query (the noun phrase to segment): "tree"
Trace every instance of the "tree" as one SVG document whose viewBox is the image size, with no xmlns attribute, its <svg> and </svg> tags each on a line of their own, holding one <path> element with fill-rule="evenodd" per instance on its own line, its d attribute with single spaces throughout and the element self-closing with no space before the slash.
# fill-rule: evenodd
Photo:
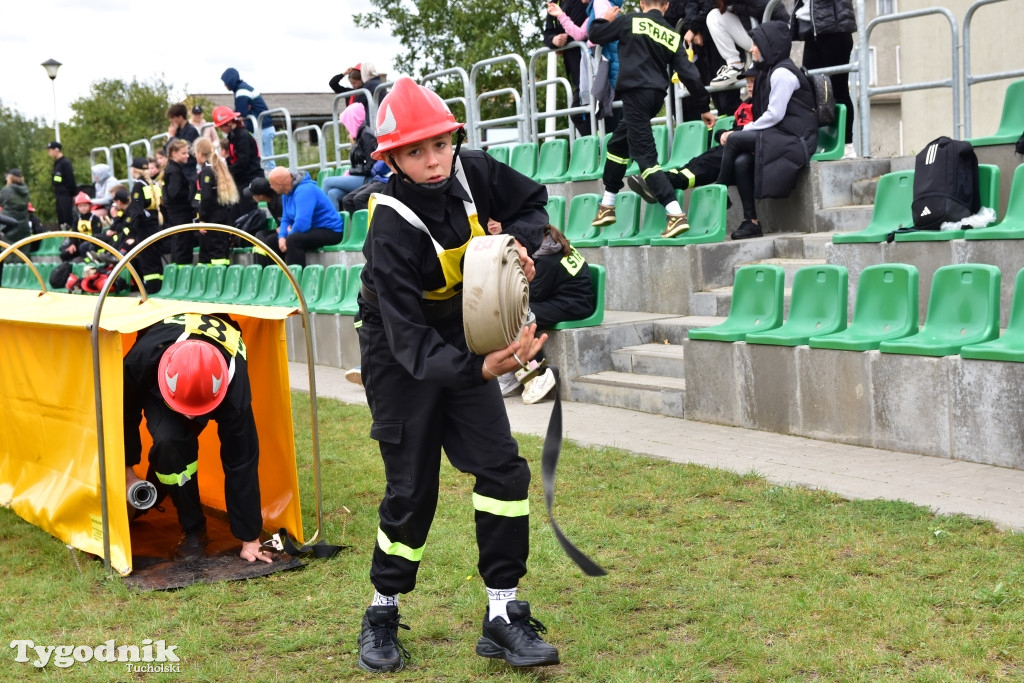
<svg viewBox="0 0 1024 683">
<path fill-rule="evenodd" d="M 38 166 L 33 162 L 49 161 L 45 151 L 47 144 L 52 136 L 52 132 L 41 119 L 29 119 L 19 112 L 5 106 L 0 101 L 0 121 L 4 121 L 0 128 L 0 173 L 5 173 L 12 168 L 20 168 L 26 177 L 26 182 L 29 188 L 31 201 L 44 220 L 51 220 L 55 215 L 55 209 L 50 181 L 50 166 Z M 50 201 L 44 200 L 48 192 Z"/>
<path fill-rule="evenodd" d="M 353 16 L 355 25 L 362 28 L 389 27 L 400 40 L 405 50 L 396 58 L 395 67 L 400 71 L 421 77 L 425 74 L 459 66 L 469 71 L 473 63 L 514 52 L 527 60 L 529 53 L 544 46 L 541 36 L 546 15 L 543 3 L 520 0 L 369 0 L 377 11 Z M 494 68 L 482 76 L 477 88 L 478 92 L 519 85 L 518 73 L 508 64 Z M 486 118 L 512 114 L 512 103 L 510 99 L 502 104 L 485 100 Z M 443 97 L 462 95 L 462 86 L 440 85 L 436 88 Z"/>
</svg>

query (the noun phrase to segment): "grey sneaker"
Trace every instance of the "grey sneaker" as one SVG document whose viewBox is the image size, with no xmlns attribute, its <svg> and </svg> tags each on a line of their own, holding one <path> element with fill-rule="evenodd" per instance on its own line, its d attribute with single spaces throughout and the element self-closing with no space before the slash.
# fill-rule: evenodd
<svg viewBox="0 0 1024 683">
<path fill-rule="evenodd" d="M 711 81 L 709 85 L 712 87 L 726 87 L 734 84 L 743 70 L 742 65 L 723 65 L 718 71 L 717 75 Z"/>
<path fill-rule="evenodd" d="M 646 202 L 651 204 L 658 203 L 658 200 L 652 192 L 644 179 L 640 175 L 628 176 L 626 181 L 630 189 L 640 195 Z"/>
<path fill-rule="evenodd" d="M 614 206 L 609 207 L 599 203 L 598 212 L 591 226 L 600 227 L 613 224 L 616 222 L 616 215 Z"/>
<path fill-rule="evenodd" d="M 559 654 L 557 649 L 543 640 L 539 634 L 547 632 L 545 626 L 531 616 L 528 601 L 512 601 L 507 604 L 507 612 L 510 623 L 499 617 L 489 621 L 486 614 L 483 621 L 483 634 L 476 645 L 476 653 L 483 657 L 503 659 L 511 665 L 519 667 L 555 665 L 559 663 Z"/>
<path fill-rule="evenodd" d="M 661 236 L 668 238 L 673 237 L 689 230 L 690 226 L 687 222 L 687 215 L 684 213 L 680 214 L 668 214 L 666 227 Z"/>
<path fill-rule="evenodd" d="M 510 372 L 499 376 L 498 381 L 503 398 L 510 396 L 517 392 L 520 389 L 521 385 L 514 372 Z"/>
</svg>

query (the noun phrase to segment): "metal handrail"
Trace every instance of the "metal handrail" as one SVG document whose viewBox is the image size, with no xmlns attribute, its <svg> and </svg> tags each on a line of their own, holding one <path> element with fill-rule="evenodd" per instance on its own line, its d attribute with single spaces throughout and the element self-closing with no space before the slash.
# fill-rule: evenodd
<svg viewBox="0 0 1024 683">
<path fill-rule="evenodd" d="M 341 131 L 343 127 L 340 121 L 340 114 L 348 107 L 347 100 L 355 95 L 362 94 L 366 96 L 369 102 L 371 98 L 371 93 L 366 88 L 360 88 L 336 95 L 332 102 L 332 119 L 331 124 L 334 135 L 334 146 L 335 166 L 340 167 L 347 162 L 347 159 L 342 159 L 341 153 L 350 149 L 351 145 L 351 141 L 348 143 L 341 143 Z M 371 129 L 375 130 L 373 119 L 367 119 Z M 339 103 L 343 104 L 344 106 L 339 107 Z"/>
<path fill-rule="evenodd" d="M 95 147 L 90 150 L 90 168 L 98 163 L 95 159 L 101 151 L 105 157 L 104 163 L 111 167 L 111 171 L 113 172 L 113 167 L 112 162 L 111 151 L 109 147 Z"/>
<path fill-rule="evenodd" d="M 1004 1 L 1006 0 L 978 0 L 968 8 L 963 24 L 963 45 L 962 49 L 964 81 L 964 102 L 963 139 L 971 138 L 972 134 L 972 116 L 971 85 L 978 83 L 1024 76 L 1024 69 L 996 72 L 979 75 L 972 74 L 970 63 L 971 57 L 970 26 L 974 13 L 982 6 Z"/>
<path fill-rule="evenodd" d="M 127 143 L 126 148 L 128 152 L 128 165 L 131 166 L 131 161 L 132 157 L 131 150 L 136 147 L 141 146 L 145 148 L 145 157 L 148 159 L 153 157 L 152 145 L 148 139 L 140 139 Z"/>
<path fill-rule="evenodd" d="M 297 139 L 300 132 L 310 131 L 315 132 L 317 142 L 316 146 L 318 159 L 316 163 L 312 164 L 300 164 L 296 161 L 294 168 L 300 170 L 313 169 L 311 168 L 322 169 L 325 167 L 326 152 L 326 144 L 324 140 L 323 132 L 320 127 L 315 124 L 297 127 L 290 135 L 298 147 Z M 298 155 L 296 150 L 296 160 Z"/>
<path fill-rule="evenodd" d="M 273 108 L 260 113 L 256 119 L 256 125 L 254 131 L 254 136 L 257 141 L 261 157 L 261 161 L 270 160 L 278 161 L 283 159 L 289 167 L 294 168 L 297 163 L 297 157 L 295 149 L 290 112 L 285 108 Z M 275 113 L 282 114 L 285 120 L 285 127 L 283 131 L 275 130 L 274 138 L 283 136 L 286 141 L 287 151 L 282 154 L 274 154 L 271 148 L 269 156 L 263 148 L 262 128 L 264 120 L 268 118 L 272 121 Z"/>
<path fill-rule="evenodd" d="M 519 54 L 507 54 L 477 62 L 473 66 L 470 73 L 469 84 L 470 101 L 474 109 L 474 127 L 468 131 L 468 144 L 475 149 L 483 146 L 481 133 L 484 129 L 505 123 L 516 122 L 519 142 L 524 142 L 529 139 L 528 124 L 526 118 L 530 105 L 530 94 L 526 62 Z M 485 67 L 503 63 L 512 63 L 518 68 L 520 79 L 518 92 L 513 88 L 505 88 L 494 91 L 478 93 L 477 88 L 478 75 Z M 513 92 L 516 103 L 516 115 L 508 117 L 484 121 L 478 106 L 483 99 L 499 94 L 508 94 Z"/>
<path fill-rule="evenodd" d="M 99 346 L 99 327 L 103 306 L 114 282 L 119 276 L 122 269 L 129 266 L 131 260 L 144 250 L 165 237 L 191 230 L 211 230 L 228 233 L 246 241 L 257 247 L 266 246 L 250 234 L 236 228 L 217 224 L 197 223 L 166 228 L 141 241 L 114 266 L 99 295 L 90 329 L 90 337 L 93 354 L 94 389 L 98 446 L 98 457 L 104 566 L 107 573 L 111 574 L 109 515 L 106 490 L 107 486 L 105 463 L 106 456 L 104 438 Z M 294 275 L 281 258 L 272 250 L 264 250 L 266 256 L 282 269 L 298 298 L 305 334 L 312 429 L 312 443 L 316 506 L 316 533 L 306 542 L 311 545 L 321 538 L 323 526 L 322 489 L 319 452 L 318 421 L 315 381 L 314 357 L 308 308 L 300 286 Z M 146 300 L 143 288 L 143 298 L 141 304 Z"/>
<path fill-rule="evenodd" d="M 536 80 L 537 64 L 542 57 L 574 49 L 580 49 L 581 71 L 581 80 L 583 76 L 582 69 L 583 59 L 587 60 L 587 74 L 595 74 L 596 64 L 600 59 L 600 47 L 597 48 L 596 58 L 592 56 L 589 48 L 585 42 L 572 41 L 559 48 L 543 47 L 529 53 L 529 65 L 528 72 L 529 78 L 531 130 L 532 139 L 540 141 L 542 137 L 552 137 L 562 135 L 566 130 L 540 134 L 539 122 L 543 119 L 565 116 L 569 118 L 567 131 L 570 144 L 575 140 L 576 132 L 570 116 L 581 114 L 590 115 L 593 120 L 593 101 L 589 87 L 585 91 L 586 95 L 585 102 L 581 91 L 581 101 L 579 106 L 572 106 L 572 85 L 563 76 L 550 79 Z M 540 112 L 538 92 L 541 88 L 549 85 L 565 85 L 567 89 L 566 108 Z"/>
</svg>

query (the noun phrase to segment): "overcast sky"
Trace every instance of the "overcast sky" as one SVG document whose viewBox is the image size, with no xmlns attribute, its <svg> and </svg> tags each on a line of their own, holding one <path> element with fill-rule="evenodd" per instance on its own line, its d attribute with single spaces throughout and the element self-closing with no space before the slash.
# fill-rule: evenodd
<svg viewBox="0 0 1024 683">
<path fill-rule="evenodd" d="M 262 92 L 330 92 L 328 82 L 333 75 L 364 60 L 374 61 L 379 71 L 394 79 L 393 63 L 401 47 L 389 32 L 354 29 L 350 15 L 370 10 L 369 0 L 284 2 L 215 0 L 211 2 L 132 2 L 128 0 L 13 0 L 6 2 L 0 27 L 0 100 L 4 105 L 52 124 L 54 108 L 52 86 L 41 63 L 52 58 L 62 63 L 55 82 L 58 118 L 65 123 L 71 115 L 69 103 L 88 94 L 91 82 L 104 79 L 143 80 L 161 78 L 173 87 L 172 96 L 181 97 L 190 92 L 225 92 L 220 75 L 229 65 L 238 69 L 242 78 Z"/>
</svg>

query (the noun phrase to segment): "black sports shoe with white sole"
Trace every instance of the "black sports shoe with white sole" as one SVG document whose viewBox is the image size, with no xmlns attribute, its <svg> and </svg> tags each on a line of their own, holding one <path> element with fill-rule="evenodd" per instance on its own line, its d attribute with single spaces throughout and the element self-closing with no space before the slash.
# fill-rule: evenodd
<svg viewBox="0 0 1024 683">
<path fill-rule="evenodd" d="M 506 605 L 510 623 L 499 617 L 489 621 L 486 613 L 483 622 L 483 634 L 476 645 L 476 653 L 481 656 L 490 658 L 503 659 L 512 666 L 523 667 L 554 665 L 559 664 L 558 649 L 543 640 L 539 634 L 547 631 L 542 623 L 531 617 L 529 603 L 525 601 L 511 601 Z"/>
</svg>

